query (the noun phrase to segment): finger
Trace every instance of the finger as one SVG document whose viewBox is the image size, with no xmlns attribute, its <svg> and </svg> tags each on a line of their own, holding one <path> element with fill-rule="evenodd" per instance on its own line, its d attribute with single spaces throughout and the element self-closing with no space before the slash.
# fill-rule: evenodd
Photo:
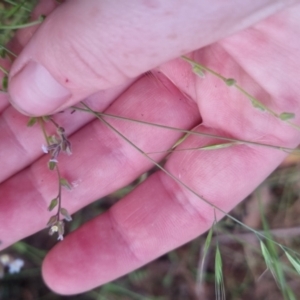
<svg viewBox="0 0 300 300">
<path fill-rule="evenodd" d="M 31 115 L 44 115 L 59 111 L 98 91 L 121 84 L 166 61 L 213 42 L 225 36 L 242 29 L 296 1 L 287 2 L 266 0 L 239 1 L 239 10 L 236 1 L 225 2 L 220 0 L 208 1 L 165 1 L 149 2 L 85 1 L 74 0 L 66 2 L 60 6 L 46 19 L 14 64 L 10 74 L 9 90 L 13 104 L 21 111 Z"/>
<path fill-rule="evenodd" d="M 73 152 L 72 156 L 59 158 L 59 165 L 63 177 L 74 183 L 74 192 L 63 192 L 63 205 L 72 213 L 95 200 L 128 184 L 152 165 L 145 157 L 132 148 L 129 144 L 98 120 L 94 120 L 71 137 Z M 0 218 L 5 225 L 0 230 L 1 248 L 7 247 L 12 243 L 43 228 L 51 215 L 47 212 L 47 206 L 57 193 L 57 175 L 47 169 L 47 157 L 43 157 L 29 168 L 10 178 L 0 186 Z M 141 78 L 124 93 L 108 108 L 107 112 L 117 115 L 121 115 L 130 118 L 183 128 L 190 128 L 199 122 L 199 114 L 195 103 L 186 97 L 166 79 L 158 73 L 155 77 L 147 75 Z M 108 121 L 131 140 L 148 152 L 167 150 L 180 137 L 181 133 L 151 126 L 147 126 L 136 123 L 113 119 Z M 158 160 L 165 156 L 165 152 L 151 156 Z"/>
<path fill-rule="evenodd" d="M 0 90 L 0 114 L 9 104 L 9 102 L 8 102 L 6 94 L 1 92 Z"/>
</svg>

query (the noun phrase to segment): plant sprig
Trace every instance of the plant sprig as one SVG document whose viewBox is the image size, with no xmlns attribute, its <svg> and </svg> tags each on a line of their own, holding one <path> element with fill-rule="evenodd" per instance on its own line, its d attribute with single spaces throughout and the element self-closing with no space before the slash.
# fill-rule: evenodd
<svg viewBox="0 0 300 300">
<path fill-rule="evenodd" d="M 18 1 L 4 0 L 1 5 L 5 8 L 0 10 L 0 18 L 1 22 L 0 26 L 1 30 L 0 41 L 0 45 L 4 45 L 14 36 L 15 29 L 20 28 L 36 25 L 36 23 L 26 23 L 31 12 L 33 8 L 37 1 L 33 0 L 29 1 L 24 0 L 22 1 Z M 36 22 L 40 20 L 34 21 Z M 25 26 L 21 25 L 25 24 Z"/>
<path fill-rule="evenodd" d="M 38 122 L 42 130 L 47 146 L 42 146 L 43 152 L 51 154 L 50 159 L 48 162 L 48 168 L 51 170 L 56 170 L 58 181 L 58 192 L 55 198 L 52 199 L 48 207 L 48 210 L 51 211 L 57 206 L 57 213 L 50 217 L 46 227 L 50 227 L 49 234 L 51 235 L 57 232 L 58 234 L 58 240 L 63 240 L 64 230 L 64 223 L 60 216 L 62 215 L 66 221 L 71 221 L 72 219 L 69 213 L 66 209 L 62 207 L 62 186 L 70 190 L 72 188 L 68 180 L 62 177 L 59 169 L 58 162 L 58 157 L 61 152 L 66 152 L 69 156 L 71 153 L 71 145 L 65 134 L 64 128 L 60 126 L 54 121 L 52 117 L 47 116 L 43 117 L 34 117 L 30 118 L 27 125 L 31 127 Z M 45 121 L 50 121 L 55 127 L 58 135 L 48 135 L 45 128 Z"/>
<path fill-rule="evenodd" d="M 215 71 L 189 58 L 185 56 L 182 56 L 182 59 L 188 62 L 192 67 L 193 72 L 197 75 L 202 78 L 204 77 L 204 73 L 207 72 L 213 75 L 223 81 L 227 86 L 234 87 L 250 100 L 253 107 L 258 109 L 262 111 L 266 111 L 273 116 L 278 119 L 285 122 L 294 128 L 300 131 L 300 126 L 290 121 L 292 119 L 295 117 L 295 113 L 287 112 L 277 113 L 265 105 L 259 100 L 246 91 L 245 89 L 238 85 L 235 79 L 231 78 L 227 78 Z"/>
</svg>

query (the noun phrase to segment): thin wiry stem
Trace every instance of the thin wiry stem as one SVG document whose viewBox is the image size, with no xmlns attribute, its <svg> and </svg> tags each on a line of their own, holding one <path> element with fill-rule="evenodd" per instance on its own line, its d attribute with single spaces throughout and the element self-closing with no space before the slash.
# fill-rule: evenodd
<svg viewBox="0 0 300 300">
<path fill-rule="evenodd" d="M 50 143 L 49 144 L 49 139 L 47 134 L 46 132 L 45 125 L 44 121 L 42 117 L 38 117 L 38 121 L 41 127 L 43 134 L 44 137 L 48 147 Z"/>
<path fill-rule="evenodd" d="M 58 165 L 56 164 L 55 168 L 57 173 L 58 179 L 58 197 L 57 195 L 58 203 L 57 213 L 56 216 L 57 214 L 57 219 L 60 220 L 60 216 L 61 204 L 62 200 L 61 199 L 61 189 L 62 191 L 61 182 L 61 175 Z"/>
<path fill-rule="evenodd" d="M 61 176 L 59 168 L 57 164 L 56 163 L 55 168 L 57 173 L 58 179 L 58 196 L 57 194 L 58 204 L 57 217 L 58 221 L 60 216 L 61 200 Z M 49 140 L 49 138 L 46 132 L 45 125 L 45 123 L 42 117 L 39 117 L 38 120 L 40 125 L 46 142 L 48 146 L 50 145 Z M 50 117 L 49 121 L 50 120 L 56 124 L 57 125 Z"/>
<path fill-rule="evenodd" d="M 3 49 L 4 49 L 4 51 L 13 56 L 14 56 L 16 59 L 17 55 L 6 47 L 2 45 L 0 45 L 0 50 Z"/>
<path fill-rule="evenodd" d="M 49 118 L 49 121 L 53 123 L 56 128 L 57 128 L 61 127 L 51 118 Z"/>
<path fill-rule="evenodd" d="M 267 144 L 250 141 L 245 140 L 226 137 L 216 135 L 207 133 L 191 131 L 191 130 L 184 129 L 162 125 L 154 123 L 138 120 L 120 116 L 113 115 L 96 111 L 81 108 L 76 106 L 72 106 L 71 108 L 77 110 L 92 113 L 96 116 L 101 116 L 119 119 L 137 123 L 145 125 L 153 126 L 169 130 L 177 131 L 188 134 L 208 137 L 213 138 L 215 138 L 226 141 L 235 142 L 239 144 L 245 144 L 257 146 L 266 147 L 283 151 L 290 153 L 291 152 L 296 152 L 300 154 L 300 150 L 296 150 L 292 148 L 285 147 Z M 170 150 L 165 150 L 168 151 Z"/>
<path fill-rule="evenodd" d="M 1 66 L 0 67 L 0 71 L 1 71 L 6 75 L 8 76 L 9 73 L 8 70 L 7 70 Z"/>
</svg>

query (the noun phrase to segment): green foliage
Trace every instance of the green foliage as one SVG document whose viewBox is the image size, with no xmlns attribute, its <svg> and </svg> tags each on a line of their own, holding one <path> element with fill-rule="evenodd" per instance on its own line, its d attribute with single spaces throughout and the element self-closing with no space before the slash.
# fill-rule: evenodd
<svg viewBox="0 0 300 300">
<path fill-rule="evenodd" d="M 284 121 L 287 120 L 293 119 L 295 116 L 295 114 L 293 113 L 284 112 L 280 114 L 279 117 L 280 119 Z"/>
<path fill-rule="evenodd" d="M 47 223 L 47 227 L 49 227 L 55 224 L 58 220 L 58 219 L 57 215 L 54 215 L 53 217 L 52 215 Z"/>
<path fill-rule="evenodd" d="M 218 144 L 210 145 L 198 148 L 200 149 L 198 150 L 214 150 L 227 148 L 237 144 L 236 142 L 228 142 L 230 143 L 226 143 Z"/>
<path fill-rule="evenodd" d="M 53 171 L 56 167 L 56 162 L 52 161 L 50 161 L 49 160 L 48 165 L 49 170 Z"/>
<path fill-rule="evenodd" d="M 7 75 L 3 77 L 2 82 L 2 89 L 3 91 L 7 91 L 8 87 L 8 76 Z"/>
<path fill-rule="evenodd" d="M 226 85 L 228 86 L 232 86 L 236 84 L 236 80 L 231 78 L 229 78 L 225 80 Z"/>
<path fill-rule="evenodd" d="M 300 275 L 300 260 L 298 258 L 294 257 L 288 253 L 288 252 L 284 250 L 285 254 L 290 262 L 293 266 L 298 274 Z"/>
<path fill-rule="evenodd" d="M 16 26 L 26 23 L 29 17 L 30 13 L 35 5 L 37 1 L 35 0 L 13 0 L 15 1 L 7 0 L 3 0 L 0 4 L 0 21 L 1 19 L 0 28 L 0 45 L 4 46 L 11 39 L 14 34 Z"/>
<path fill-rule="evenodd" d="M 71 184 L 69 183 L 67 179 L 63 178 L 60 178 L 60 182 L 61 186 L 65 187 L 66 189 L 71 190 L 72 188 Z"/>
<path fill-rule="evenodd" d="M 37 118 L 35 117 L 31 117 L 28 122 L 27 125 L 27 127 L 31 127 L 36 124 L 37 120 Z"/>
<path fill-rule="evenodd" d="M 267 236 L 266 245 L 261 239 L 260 242 L 261 248 L 264 259 L 268 268 L 272 274 L 278 286 L 281 290 L 285 300 L 297 300 L 291 289 L 287 284 L 283 268 L 283 265 L 278 254 L 278 246 L 274 242 L 274 240 L 270 232 L 268 222 L 267 224 L 266 216 L 263 209 L 262 204 L 260 207 L 261 213 L 261 217 L 263 226 L 265 233 L 266 238 Z"/>
<path fill-rule="evenodd" d="M 58 203 L 58 199 L 57 198 L 53 198 L 55 199 L 52 199 L 49 205 L 48 210 L 51 211 L 56 207 Z"/>
<path fill-rule="evenodd" d="M 66 221 L 72 221 L 72 218 L 67 210 L 68 209 L 62 208 L 61 207 L 60 212 L 63 216 Z"/>
<path fill-rule="evenodd" d="M 217 300 L 221 299 L 225 299 L 225 291 L 223 275 L 222 263 L 222 259 L 219 247 L 219 245 L 217 244 L 215 256 L 215 288 L 216 298 Z"/>
</svg>

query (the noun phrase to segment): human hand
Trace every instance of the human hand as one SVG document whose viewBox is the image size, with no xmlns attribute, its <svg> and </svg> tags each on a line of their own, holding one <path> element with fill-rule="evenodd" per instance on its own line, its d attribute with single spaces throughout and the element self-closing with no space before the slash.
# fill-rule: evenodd
<svg viewBox="0 0 300 300">
<path fill-rule="evenodd" d="M 186 2 L 182 4 L 169 1 L 160 3 L 153 1 L 122 3 L 99 1 L 82 2 L 73 0 L 56 9 L 27 44 L 28 31 L 19 34 L 19 42 L 27 45 L 12 67 L 9 92 L 14 106 L 29 114 L 42 115 L 57 112 L 84 99 L 96 109 L 112 114 L 173 127 L 190 129 L 201 123 L 196 130 L 217 135 L 295 148 L 300 139 L 296 130 L 267 114 L 256 110 L 237 90 L 230 90 L 220 81 L 208 75 L 202 80 L 192 73 L 190 65 L 176 57 L 194 50 L 190 57 L 236 80 L 269 107 L 279 112 L 290 111 L 296 113 L 295 124 L 299 119 L 297 76 L 299 65 L 299 5 L 287 9 L 248 29 L 215 43 L 220 38 L 243 29 L 282 8 L 281 1 L 241 1 L 241 7 L 237 10 L 235 1 Z M 205 232 L 214 223 L 214 209 L 161 171 L 154 174 L 108 211 L 81 227 L 52 249 L 44 261 L 43 272 L 46 283 L 55 291 L 65 294 L 79 293 L 114 279 L 135 269 Z M 18 240 L 43 228 L 49 216 L 46 210 L 57 184 L 54 176 L 45 168 L 47 157 L 40 157 L 43 138 L 38 128 L 24 129 L 26 118 L 7 105 L 3 110 L 0 122 L 1 155 L 0 218 L 5 225 L 0 230 L 3 249 Z M 64 194 L 64 205 L 72 213 L 91 202 L 127 184 L 152 166 L 151 162 L 103 124 L 89 115 L 77 114 L 57 114 L 56 119 L 70 132 L 74 154 L 59 161 L 61 170 L 72 181 L 77 181 L 78 185 L 73 192 Z M 277 150 L 246 145 L 238 145 L 214 151 L 185 151 L 172 153 L 165 166 L 167 170 L 199 195 L 224 211 L 228 211 L 249 194 L 282 160 L 286 154 Z M 168 150 L 180 136 L 179 132 L 116 120 L 108 121 L 145 152 Z M 220 143 L 218 139 L 190 135 L 179 147 L 184 149 Z M 34 63 L 29 63 L 30 69 L 25 75 L 18 73 L 31 58 L 42 64 L 55 78 L 55 83 L 44 69 L 38 71 Z M 158 162 L 166 154 L 150 155 Z M 137 76 L 150 69 L 154 69 L 151 75 Z"/>
</svg>

